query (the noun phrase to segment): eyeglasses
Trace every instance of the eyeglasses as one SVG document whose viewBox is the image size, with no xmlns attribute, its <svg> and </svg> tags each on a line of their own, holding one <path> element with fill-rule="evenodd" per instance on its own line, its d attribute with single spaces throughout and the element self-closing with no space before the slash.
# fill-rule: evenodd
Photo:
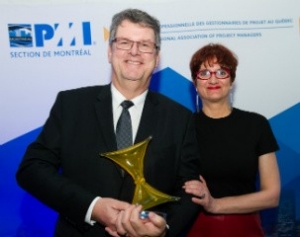
<svg viewBox="0 0 300 237">
<path fill-rule="evenodd" d="M 197 74 L 197 79 L 203 80 L 207 80 L 211 78 L 213 74 L 214 74 L 217 79 L 225 79 L 229 77 L 230 75 L 230 70 L 225 68 L 220 68 L 222 69 L 218 69 L 215 71 L 211 71 L 207 69 L 199 70 Z"/>
<path fill-rule="evenodd" d="M 158 47 L 155 43 L 148 41 L 134 41 L 124 38 L 115 38 L 115 39 L 111 41 L 116 43 L 117 50 L 118 49 L 125 50 L 129 50 L 133 47 L 134 43 L 137 43 L 138 50 L 143 53 L 153 53 Z"/>
</svg>

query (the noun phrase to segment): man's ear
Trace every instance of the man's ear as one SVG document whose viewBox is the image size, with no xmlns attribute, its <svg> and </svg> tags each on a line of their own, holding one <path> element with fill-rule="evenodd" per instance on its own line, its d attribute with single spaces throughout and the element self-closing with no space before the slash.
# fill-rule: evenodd
<svg viewBox="0 0 300 237">
<path fill-rule="evenodd" d="M 160 56 L 161 58 L 160 52 L 161 51 L 159 51 L 156 57 L 156 62 L 155 67 L 158 67 L 160 62 Z"/>
<path fill-rule="evenodd" d="M 107 51 L 108 58 L 108 62 L 111 63 L 112 59 L 111 61 L 112 55 L 112 50 L 111 45 L 109 45 Z"/>
</svg>

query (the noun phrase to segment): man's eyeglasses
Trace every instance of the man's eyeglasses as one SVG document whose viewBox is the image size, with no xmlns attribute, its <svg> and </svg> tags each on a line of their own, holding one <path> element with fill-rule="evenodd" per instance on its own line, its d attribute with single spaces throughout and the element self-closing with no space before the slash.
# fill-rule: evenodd
<svg viewBox="0 0 300 237">
<path fill-rule="evenodd" d="M 153 53 L 158 47 L 155 43 L 148 41 L 134 41 L 124 38 L 115 38 L 115 39 L 111 41 L 117 44 L 116 45 L 117 49 L 125 50 L 129 50 L 133 47 L 134 43 L 137 43 L 138 50 L 143 53 Z"/>
<path fill-rule="evenodd" d="M 199 70 L 197 74 L 197 79 L 202 80 L 207 80 L 211 78 L 213 74 L 214 74 L 217 79 L 225 79 L 229 77 L 230 75 L 230 70 L 225 68 L 220 68 L 222 69 L 218 69 L 215 71 L 211 71 L 207 69 Z"/>
</svg>

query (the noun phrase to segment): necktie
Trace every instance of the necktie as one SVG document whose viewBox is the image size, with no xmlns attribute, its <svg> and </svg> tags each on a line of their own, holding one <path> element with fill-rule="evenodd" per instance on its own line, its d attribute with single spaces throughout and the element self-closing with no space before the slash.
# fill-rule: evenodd
<svg viewBox="0 0 300 237">
<path fill-rule="evenodd" d="M 133 104 L 134 103 L 129 100 L 126 100 L 122 102 L 121 105 L 123 108 L 122 112 L 119 119 L 117 123 L 116 132 L 117 145 L 118 149 L 126 148 L 127 147 L 131 146 L 133 142 L 132 135 L 132 127 L 130 114 L 128 110 Z"/>
<path fill-rule="evenodd" d="M 121 103 L 121 105 L 123 108 L 122 112 L 119 119 L 117 123 L 116 132 L 117 145 L 118 149 L 120 149 L 128 147 L 132 145 L 133 144 L 132 133 L 132 127 L 130 114 L 128 110 L 133 104 L 134 103 L 128 100 L 126 100 Z M 129 203 L 132 199 L 134 191 L 134 182 L 131 176 L 129 175 L 121 168 L 120 170 L 123 178 L 123 183 L 120 192 L 120 196 L 121 200 L 128 201 Z"/>
</svg>

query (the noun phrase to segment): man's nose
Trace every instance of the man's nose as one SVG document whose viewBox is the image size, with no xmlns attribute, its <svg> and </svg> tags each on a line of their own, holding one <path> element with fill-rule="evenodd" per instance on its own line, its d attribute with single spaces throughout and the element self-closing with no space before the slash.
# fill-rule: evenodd
<svg viewBox="0 0 300 237">
<path fill-rule="evenodd" d="M 136 42 L 133 42 L 133 44 L 130 50 L 131 53 L 134 54 L 138 54 L 139 52 L 139 45 L 138 44 L 140 43 Z"/>
</svg>

